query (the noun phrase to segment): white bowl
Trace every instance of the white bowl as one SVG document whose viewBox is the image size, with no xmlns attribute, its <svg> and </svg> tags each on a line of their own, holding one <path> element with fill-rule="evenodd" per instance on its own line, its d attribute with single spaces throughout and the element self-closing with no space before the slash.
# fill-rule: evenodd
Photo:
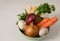
<svg viewBox="0 0 60 41">
<path fill-rule="evenodd" d="M 24 35 L 20 29 L 19 29 L 22 37 L 24 37 L 26 39 L 35 40 L 33 41 L 38 41 L 44 39 L 47 35 L 48 33 L 45 35 L 41 37 L 31 37 L 25 35 L 25 33 Z"/>
</svg>

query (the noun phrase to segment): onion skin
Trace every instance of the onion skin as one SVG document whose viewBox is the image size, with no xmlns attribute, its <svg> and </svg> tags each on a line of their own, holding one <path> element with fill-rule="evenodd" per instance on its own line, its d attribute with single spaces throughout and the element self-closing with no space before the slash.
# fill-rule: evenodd
<svg viewBox="0 0 60 41">
<path fill-rule="evenodd" d="M 26 19 L 26 23 L 27 25 L 36 20 L 36 15 L 34 14 L 31 14 L 27 15 Z"/>
<path fill-rule="evenodd" d="M 34 26 L 36 25 L 31 24 L 29 25 L 25 28 L 25 33 L 24 31 L 25 35 L 26 35 L 30 37 L 34 37 L 38 36 L 38 27 Z"/>
</svg>

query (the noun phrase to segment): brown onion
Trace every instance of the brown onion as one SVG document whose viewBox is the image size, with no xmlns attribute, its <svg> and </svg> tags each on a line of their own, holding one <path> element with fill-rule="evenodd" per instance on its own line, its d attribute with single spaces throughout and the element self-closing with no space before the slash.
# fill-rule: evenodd
<svg viewBox="0 0 60 41">
<path fill-rule="evenodd" d="M 32 24 L 34 23 L 30 23 L 25 29 L 25 33 L 24 31 L 25 35 L 32 37 L 36 37 L 38 34 L 38 28 L 34 25 Z"/>
</svg>

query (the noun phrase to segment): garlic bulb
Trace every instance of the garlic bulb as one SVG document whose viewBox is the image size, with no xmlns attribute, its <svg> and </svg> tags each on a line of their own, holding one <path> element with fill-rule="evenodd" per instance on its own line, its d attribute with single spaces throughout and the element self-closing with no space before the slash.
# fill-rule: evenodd
<svg viewBox="0 0 60 41">
<path fill-rule="evenodd" d="M 41 28 L 39 31 L 39 36 L 43 36 L 47 34 L 48 33 L 48 29 L 46 28 Z"/>
<path fill-rule="evenodd" d="M 19 28 L 22 30 L 23 30 L 26 25 L 26 22 L 24 20 L 20 20 L 18 23 Z"/>
<path fill-rule="evenodd" d="M 36 10 L 37 9 L 36 6 L 29 6 L 27 10 L 28 14 L 34 13 Z"/>
</svg>

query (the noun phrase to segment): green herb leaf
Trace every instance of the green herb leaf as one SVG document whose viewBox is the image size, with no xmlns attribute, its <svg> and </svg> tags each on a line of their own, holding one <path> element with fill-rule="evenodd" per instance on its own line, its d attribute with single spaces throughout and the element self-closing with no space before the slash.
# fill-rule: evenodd
<svg viewBox="0 0 60 41">
<path fill-rule="evenodd" d="M 51 5 L 51 10 L 54 11 L 55 11 L 55 6 L 53 5 Z"/>
<path fill-rule="evenodd" d="M 21 20 L 25 20 L 26 18 L 26 13 L 24 13 L 16 15 L 19 16 L 19 22 Z"/>
<path fill-rule="evenodd" d="M 42 4 L 38 6 L 36 11 L 39 12 L 37 13 L 41 15 L 41 12 L 43 14 L 48 13 L 49 14 L 53 11 L 55 11 L 55 6 L 54 5 L 50 5 L 47 3 L 43 3 L 45 4 Z"/>
<path fill-rule="evenodd" d="M 18 22 L 16 22 L 16 25 L 18 25 Z"/>
</svg>

